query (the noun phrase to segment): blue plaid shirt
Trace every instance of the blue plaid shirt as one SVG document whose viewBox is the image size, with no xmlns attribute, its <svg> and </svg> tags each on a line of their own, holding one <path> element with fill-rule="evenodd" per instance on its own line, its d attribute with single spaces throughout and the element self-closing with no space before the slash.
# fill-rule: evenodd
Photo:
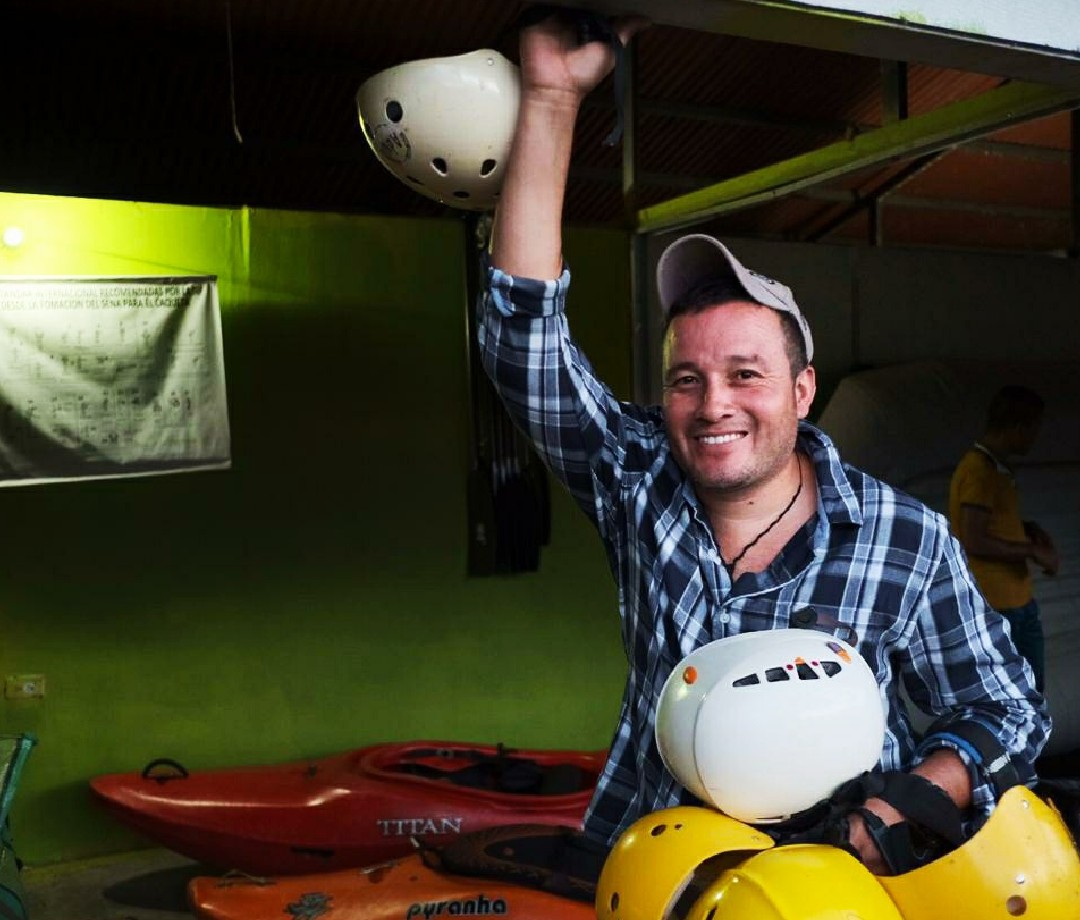
<svg viewBox="0 0 1080 920">
<path fill-rule="evenodd" d="M 732 584 L 695 491 L 672 455 L 660 408 L 619 402 L 599 380 L 570 337 L 564 307 L 570 272 L 553 281 L 526 280 L 489 268 L 487 290 L 478 321 L 482 360 L 509 410 L 600 533 L 618 589 L 623 641 L 630 667 L 617 732 L 585 822 L 587 834 L 610 844 L 636 819 L 653 810 L 697 801 L 664 768 L 654 738 L 655 711 L 664 681 L 681 659 L 701 644 L 747 631 L 789 627 L 792 611 L 807 607 L 854 630 L 858 649 L 876 673 L 888 717 L 880 769 L 908 770 L 934 747 L 955 749 L 972 772 L 975 818 L 991 812 L 996 796 L 978 764 L 965 747 L 935 733 L 920 743 L 900 697 L 901 683 L 911 701 L 945 725 L 968 719 L 988 728 L 1019 765 L 1026 780 L 1051 727 L 1042 697 L 1034 689 L 1030 670 L 1014 650 L 1000 616 L 988 610 L 944 518 L 914 499 L 845 464 L 825 433 L 802 422 L 797 444 L 813 461 L 819 486 L 817 512 L 764 572 L 743 574 Z"/>
</svg>

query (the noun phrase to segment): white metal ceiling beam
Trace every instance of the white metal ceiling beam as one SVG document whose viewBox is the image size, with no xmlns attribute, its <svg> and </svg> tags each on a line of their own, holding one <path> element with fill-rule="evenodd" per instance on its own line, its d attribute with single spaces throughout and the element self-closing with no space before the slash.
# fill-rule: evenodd
<svg viewBox="0 0 1080 920">
<path fill-rule="evenodd" d="M 608 15 L 637 14 L 646 16 L 656 24 L 848 53 L 877 59 L 914 62 L 1041 83 L 1080 88 L 1080 52 L 1013 42 L 992 36 L 942 29 L 914 21 L 878 17 L 782 0 L 552 0 L 562 6 L 585 7 Z M 1035 10 L 1020 12 L 1016 15 L 1025 17 Z M 783 60 L 777 60 L 777 68 L 783 70 Z M 909 4 L 917 11 L 919 2 Z M 920 18 L 912 12 L 911 20 Z"/>
</svg>

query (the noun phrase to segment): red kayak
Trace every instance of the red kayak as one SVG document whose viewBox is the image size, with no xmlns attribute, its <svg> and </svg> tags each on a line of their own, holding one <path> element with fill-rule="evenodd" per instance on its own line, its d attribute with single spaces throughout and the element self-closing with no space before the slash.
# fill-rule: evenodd
<svg viewBox="0 0 1080 920">
<path fill-rule="evenodd" d="M 446 843 L 461 834 L 491 827 L 522 823 L 579 827 L 606 756 L 604 752 L 549 750 L 518 750 L 457 742 L 417 741 L 379 744 L 316 760 L 276 765 L 189 772 L 174 761 L 154 761 L 140 773 L 114 774 L 94 778 L 90 785 L 97 798 L 115 818 L 162 845 L 209 866 L 259 875 L 288 875 L 367 866 L 412 852 L 414 838 L 431 844 Z"/>
<path fill-rule="evenodd" d="M 510 881 L 457 876 L 433 870 L 417 855 L 372 867 L 281 879 L 223 877 L 197 877 L 188 884 L 188 897 L 194 915 L 205 920 L 269 920 L 275 918 L 314 920 L 325 915 L 340 920 L 424 920 L 454 916 L 505 916 L 521 920 L 595 920 L 596 914 L 593 904 L 518 885 Z"/>
</svg>

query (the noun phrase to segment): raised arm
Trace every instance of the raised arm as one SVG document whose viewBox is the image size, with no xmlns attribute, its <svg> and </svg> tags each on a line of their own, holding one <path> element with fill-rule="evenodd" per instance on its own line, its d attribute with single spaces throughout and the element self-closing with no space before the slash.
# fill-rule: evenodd
<svg viewBox="0 0 1080 920">
<path fill-rule="evenodd" d="M 570 272 L 563 267 L 561 219 L 575 121 L 582 99 L 613 67 L 616 55 L 610 42 L 592 41 L 580 45 L 573 14 L 559 13 L 521 31 L 522 95 L 515 135 L 495 219 L 486 290 L 478 312 L 478 339 L 482 364 L 509 412 L 557 478 L 566 485 L 577 503 L 602 531 L 615 505 L 611 500 L 626 467 L 645 461 L 645 446 L 659 429 L 643 408 L 620 404 L 571 339 L 565 309 Z M 610 22 L 622 43 L 647 22 L 641 17 Z M 637 434 L 632 445 L 624 443 L 628 417 Z"/>
<path fill-rule="evenodd" d="M 522 31 L 520 40 L 521 100 L 517 124 L 495 220 L 491 257 L 492 266 L 513 275 L 531 278 L 555 278 L 562 268 L 561 218 L 575 123 L 582 99 L 612 70 L 616 57 L 611 46 L 597 40 L 578 46 L 576 31 L 564 16 L 557 14 Z M 623 44 L 647 22 L 638 16 L 613 21 L 613 26 Z"/>
</svg>

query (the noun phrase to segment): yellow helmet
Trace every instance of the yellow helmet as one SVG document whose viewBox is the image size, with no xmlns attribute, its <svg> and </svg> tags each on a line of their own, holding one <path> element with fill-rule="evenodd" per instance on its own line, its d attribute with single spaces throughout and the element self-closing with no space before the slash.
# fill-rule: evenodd
<svg viewBox="0 0 1080 920">
<path fill-rule="evenodd" d="M 738 866 L 721 872 L 696 899 L 685 916 L 686 920 L 842 920 L 905 920 L 878 880 L 856 859 L 843 850 L 822 844 L 794 844 L 757 853 Z"/>
<path fill-rule="evenodd" d="M 897 876 L 879 878 L 906 920 L 991 920 L 1021 917 L 1025 920 L 1080 920 L 1080 859 L 1071 836 L 1058 811 L 1024 786 L 1014 786 L 1005 793 L 985 825 L 961 847 L 925 866 Z"/>
<path fill-rule="evenodd" d="M 673 907 L 693 884 L 695 874 L 706 862 L 739 865 L 750 854 L 774 846 L 771 838 L 747 825 L 711 809 L 689 806 L 681 806 L 653 812 L 633 823 L 619 838 L 603 866 L 596 890 L 596 909 L 599 920 L 659 920 L 670 915 Z"/>
</svg>

